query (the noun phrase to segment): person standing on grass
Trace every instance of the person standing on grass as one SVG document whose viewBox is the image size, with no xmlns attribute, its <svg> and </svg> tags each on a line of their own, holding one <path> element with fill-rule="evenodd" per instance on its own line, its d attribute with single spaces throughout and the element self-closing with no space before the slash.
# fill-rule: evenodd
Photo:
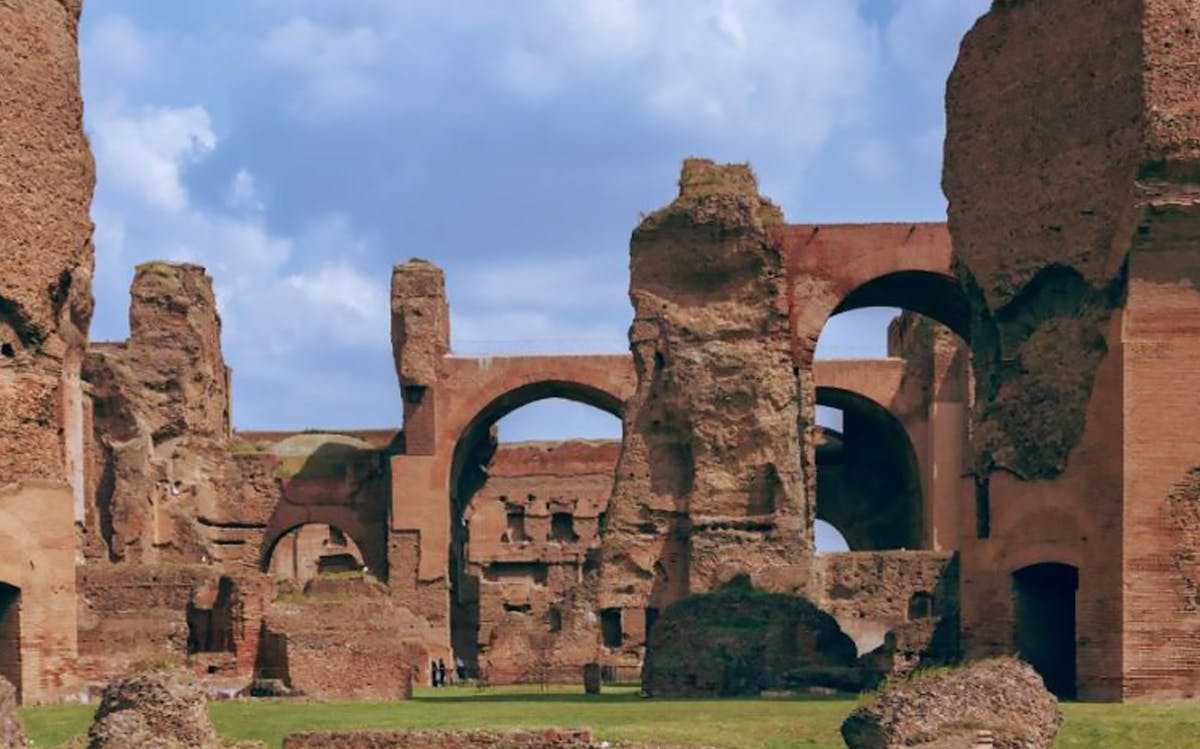
<svg viewBox="0 0 1200 749">
<path fill-rule="evenodd" d="M 461 656 L 456 656 L 456 673 L 457 681 L 461 683 L 466 681 L 466 666 L 464 661 Z"/>
<path fill-rule="evenodd" d="M 437 662 L 437 679 L 441 687 L 446 687 L 446 668 L 443 659 L 439 658 Z"/>
<path fill-rule="evenodd" d="M 435 688 L 439 686 L 438 677 L 438 670 L 436 661 L 431 661 L 430 667 L 431 679 L 431 686 Z"/>
</svg>

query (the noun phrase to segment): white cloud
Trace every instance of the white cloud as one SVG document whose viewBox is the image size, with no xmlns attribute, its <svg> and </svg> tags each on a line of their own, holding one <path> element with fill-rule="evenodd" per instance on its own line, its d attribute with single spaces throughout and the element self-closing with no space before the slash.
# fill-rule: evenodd
<svg viewBox="0 0 1200 749">
<path fill-rule="evenodd" d="M 327 330 L 341 341 L 364 346 L 380 346 L 386 344 L 390 322 L 388 290 L 385 285 L 341 262 L 326 263 L 303 274 L 290 275 L 282 281 L 286 289 L 302 299 L 308 308 L 321 311 L 319 320 Z"/>
<path fill-rule="evenodd" d="M 856 118 L 871 79 L 877 49 L 876 32 L 857 14 L 857 5 L 840 0 L 748 0 L 740 3 L 729 0 L 591 0 L 578 5 L 522 6 L 526 13 L 516 12 L 504 43 L 508 57 L 501 71 L 502 81 L 521 95 L 544 96 L 585 86 L 599 78 L 638 103 L 648 114 L 682 130 L 744 137 L 767 136 L 780 142 L 812 148 L 821 143 L 836 124 Z"/>
<path fill-rule="evenodd" d="M 242 167 L 234 176 L 230 183 L 226 198 L 227 205 L 232 208 L 259 211 L 263 210 L 263 204 L 259 196 L 254 175 Z"/>
<path fill-rule="evenodd" d="M 111 106 L 99 109 L 92 119 L 93 147 L 105 178 L 116 186 L 134 193 L 143 201 L 156 207 L 178 212 L 186 208 L 190 200 L 180 175 L 184 166 L 201 158 L 217 145 L 207 110 L 197 106 L 185 108 L 148 107 L 133 111 Z"/>
<path fill-rule="evenodd" d="M 361 255 L 364 244 L 344 218 L 336 216 L 310 222 L 292 237 L 272 232 L 265 223 L 265 209 L 250 172 L 242 168 L 228 180 L 227 203 L 216 208 L 195 204 L 184 184 L 187 169 L 213 153 L 219 144 L 204 108 L 126 107 L 114 100 L 98 108 L 91 122 L 100 178 L 93 212 L 97 225 L 95 239 L 100 262 L 96 280 L 98 297 L 120 299 L 133 265 L 152 259 L 195 262 L 206 267 L 213 281 L 223 319 L 226 356 L 240 376 L 270 381 L 274 387 L 288 387 L 285 375 L 304 369 L 297 362 L 312 351 L 313 337 L 340 349 L 385 350 L 389 346 L 386 278 L 381 284 L 357 270 L 347 259 L 330 262 L 329 258 Z M 99 337 L 119 337 L 120 331 L 103 331 Z M 116 320 L 112 310 L 105 310 L 104 320 Z"/>
<path fill-rule="evenodd" d="M 360 106 L 377 104 L 383 95 L 383 89 L 377 76 L 383 44 L 375 30 L 362 26 L 342 30 L 319 25 L 304 17 L 297 17 L 271 30 L 259 49 L 265 61 L 296 76 L 301 82 L 300 104 L 304 107 L 314 107 L 322 114 L 342 114 L 356 110 Z"/>
</svg>

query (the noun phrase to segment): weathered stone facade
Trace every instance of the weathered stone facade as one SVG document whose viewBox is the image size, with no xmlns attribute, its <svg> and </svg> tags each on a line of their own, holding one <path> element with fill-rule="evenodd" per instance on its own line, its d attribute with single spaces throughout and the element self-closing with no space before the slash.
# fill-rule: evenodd
<svg viewBox="0 0 1200 749">
<path fill-rule="evenodd" d="M 996 3 L 965 39 L 948 88 L 944 180 L 958 277 L 970 304 L 976 396 L 971 439 L 974 499 L 965 494 L 961 565 L 964 647 L 972 655 L 1028 650 L 1045 674 L 1086 698 L 1193 697 L 1200 693 L 1200 632 L 1190 585 L 1192 561 L 1200 551 L 1182 484 L 1199 463 L 1195 360 L 1200 350 L 1197 227 L 1196 157 L 1200 126 L 1195 107 L 1200 9 L 1188 0 L 1124 0 L 1099 4 L 1066 0 L 1052 3 Z M 1026 627 L 1034 619 L 1052 622 L 1039 632 Z"/>
<path fill-rule="evenodd" d="M 94 164 L 83 129 L 77 46 L 79 3 L 52 0 L 0 4 L 0 190 L 0 476 L 0 675 L 12 682 L 25 703 L 63 698 L 70 690 L 76 645 L 74 589 L 75 527 L 83 510 L 84 402 L 80 373 L 92 310 L 91 279 L 93 266 L 92 225 L 88 214 L 94 183 Z"/>
<path fill-rule="evenodd" d="M 160 262 L 139 266 L 131 291 L 129 340 L 89 344 L 93 164 L 82 129 L 77 50 L 78 1 L 31 0 L 0 7 L 0 397 L 0 663 L 25 703 L 61 699 L 153 660 L 180 660 L 225 690 L 268 675 L 315 696 L 403 698 L 436 658 L 496 681 L 576 679 L 583 664 L 638 668 L 660 612 L 743 575 L 765 590 L 803 597 L 855 647 L 856 667 L 896 671 L 956 657 L 1020 653 L 1057 693 L 1088 698 L 1195 697 L 1200 689 L 1200 494 L 1195 362 L 1200 357 L 1198 116 L 1195 110 L 1200 13 L 1189 0 L 996 2 L 966 38 L 948 88 L 945 183 L 950 224 L 791 225 L 759 191 L 748 166 L 687 160 L 676 201 L 644 218 L 631 237 L 631 355 L 456 356 L 451 349 L 444 273 L 426 260 L 399 264 L 392 273 L 392 339 L 403 428 L 327 433 L 234 433 L 215 296 L 204 268 Z M 622 444 L 498 445 L 495 423 L 521 406 L 553 396 L 589 404 L 623 420 Z M 890 330 L 888 359 L 814 362 L 817 340 L 830 315 L 870 306 L 905 308 Z M 817 518 L 840 527 L 855 553 L 817 556 L 812 533 Z M 841 427 L 817 424 L 817 405 L 840 410 Z"/>
<path fill-rule="evenodd" d="M 779 209 L 758 194 L 756 182 L 747 167 L 722 167 L 696 159 L 685 163 L 677 200 L 643 220 L 632 237 L 630 296 L 636 312 L 630 336 L 638 385 L 624 412 L 624 442 L 616 474 L 603 551 L 601 605 L 631 619 L 694 592 L 703 592 L 747 571 L 757 584 L 772 588 L 805 590 L 813 551 L 811 527 L 815 504 L 811 447 L 801 436 L 811 428 L 812 410 L 802 411 L 789 334 L 785 257 L 768 239 L 768 229 L 783 222 Z"/>
</svg>

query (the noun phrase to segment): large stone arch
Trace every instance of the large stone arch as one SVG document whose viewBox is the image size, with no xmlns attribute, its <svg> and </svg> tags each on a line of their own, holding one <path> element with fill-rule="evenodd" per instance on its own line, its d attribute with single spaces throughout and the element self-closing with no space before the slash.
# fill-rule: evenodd
<svg viewBox="0 0 1200 749">
<path fill-rule="evenodd" d="M 837 459 L 827 458 L 824 469 L 818 464 L 817 517 L 837 527 L 853 550 L 913 549 L 925 547 L 924 518 L 925 510 L 917 458 L 912 442 L 903 424 L 883 405 L 860 393 L 824 385 L 816 390 L 816 403 L 843 410 L 844 421 Z"/>
<path fill-rule="evenodd" d="M 817 339 L 829 316 L 869 306 L 900 307 L 931 317 L 967 340 L 970 332 L 970 304 L 952 269 L 952 247 L 946 224 L 935 223 L 829 225 L 791 224 L 774 228 L 771 237 L 787 258 L 792 327 L 797 359 L 803 363 L 811 362 Z"/>
<path fill-rule="evenodd" d="M 491 379 L 492 388 L 482 388 L 469 399 L 478 406 L 475 413 L 460 429 L 453 447 L 449 481 L 449 500 L 450 546 L 447 574 L 451 590 L 451 638 L 456 655 L 463 658 L 471 669 L 481 666 L 478 649 L 481 621 L 481 581 L 478 566 L 472 563 L 468 547 L 471 532 L 465 519 L 468 505 L 487 479 L 486 465 L 490 462 L 496 443 L 493 427 L 504 416 L 532 403 L 551 398 L 561 398 L 600 409 L 620 420 L 625 398 L 607 379 L 586 381 L 539 377 L 538 371 L 521 368 L 515 373 L 510 371 Z M 628 358 L 620 361 L 628 369 Z M 500 386 L 510 387 L 500 392 Z"/>
</svg>

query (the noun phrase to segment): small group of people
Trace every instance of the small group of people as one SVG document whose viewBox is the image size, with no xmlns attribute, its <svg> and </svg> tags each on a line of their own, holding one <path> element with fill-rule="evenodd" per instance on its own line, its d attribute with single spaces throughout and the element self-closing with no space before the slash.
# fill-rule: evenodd
<svg viewBox="0 0 1200 749">
<path fill-rule="evenodd" d="M 443 658 L 439 658 L 435 661 L 431 661 L 430 669 L 431 683 L 431 687 L 443 687 L 447 686 L 446 668 Z M 457 657 L 455 669 L 456 673 L 456 681 L 460 683 L 466 681 L 467 676 L 465 663 L 461 657 Z"/>
</svg>

